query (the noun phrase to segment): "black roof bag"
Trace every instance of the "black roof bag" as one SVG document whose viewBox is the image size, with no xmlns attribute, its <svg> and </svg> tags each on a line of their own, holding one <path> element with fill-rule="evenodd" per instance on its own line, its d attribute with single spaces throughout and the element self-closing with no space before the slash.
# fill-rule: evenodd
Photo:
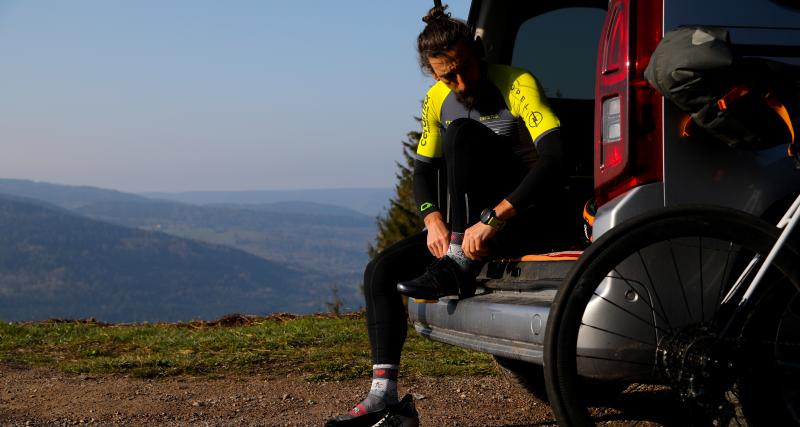
<svg viewBox="0 0 800 427">
<path fill-rule="evenodd" d="M 722 28 L 694 27 L 681 27 L 666 33 L 654 52 L 645 71 L 645 77 L 653 87 L 682 110 L 688 112 L 696 126 L 733 147 L 747 149 L 761 149 L 788 143 L 790 153 L 793 157 L 796 152 L 794 130 L 800 127 L 800 67 L 760 58 L 745 58 L 737 55 L 731 44 L 728 31 Z"/>
<path fill-rule="evenodd" d="M 705 105 L 714 100 L 727 84 L 726 79 L 734 63 L 734 55 L 730 48 L 728 31 L 723 29 L 695 27 L 682 27 L 666 33 L 654 52 L 645 71 L 645 77 L 652 86 L 681 109 L 688 112 L 696 112 Z"/>
</svg>

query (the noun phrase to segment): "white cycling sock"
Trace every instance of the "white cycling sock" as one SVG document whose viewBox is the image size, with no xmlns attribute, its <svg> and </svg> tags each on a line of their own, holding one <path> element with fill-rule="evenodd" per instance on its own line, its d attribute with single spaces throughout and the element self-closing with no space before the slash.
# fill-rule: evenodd
<svg viewBox="0 0 800 427">
<path fill-rule="evenodd" d="M 473 264 L 471 260 L 467 258 L 463 251 L 462 244 L 464 233 L 451 232 L 451 239 L 446 256 L 450 258 L 464 271 L 471 271 Z"/>
<path fill-rule="evenodd" d="M 387 405 L 393 405 L 398 403 L 397 381 L 399 366 L 391 364 L 377 364 L 373 366 L 373 378 L 371 388 L 367 397 L 348 413 L 353 416 L 361 416 L 374 411 L 382 409 Z"/>
<path fill-rule="evenodd" d="M 391 364 L 378 364 L 373 366 L 373 376 L 370 394 L 382 398 L 386 403 L 393 404 L 397 403 L 398 399 L 397 382 L 399 366 Z"/>
</svg>

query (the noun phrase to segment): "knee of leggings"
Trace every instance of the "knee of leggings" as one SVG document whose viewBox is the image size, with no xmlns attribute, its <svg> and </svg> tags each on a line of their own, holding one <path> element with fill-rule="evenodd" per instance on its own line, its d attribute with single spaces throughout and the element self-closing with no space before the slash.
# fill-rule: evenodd
<svg viewBox="0 0 800 427">
<path fill-rule="evenodd" d="M 381 289 L 387 285 L 387 274 L 385 270 L 389 263 L 383 262 L 385 257 L 383 253 L 380 253 L 368 263 L 364 275 L 364 284 L 363 282 L 365 296 L 381 294 L 393 291 L 391 290 Z M 396 283 L 390 283 L 389 286 L 396 286 Z"/>
<path fill-rule="evenodd" d="M 372 279 L 374 274 L 376 257 L 371 260 L 367 265 L 364 272 L 363 285 L 365 294 L 371 293 Z"/>
</svg>

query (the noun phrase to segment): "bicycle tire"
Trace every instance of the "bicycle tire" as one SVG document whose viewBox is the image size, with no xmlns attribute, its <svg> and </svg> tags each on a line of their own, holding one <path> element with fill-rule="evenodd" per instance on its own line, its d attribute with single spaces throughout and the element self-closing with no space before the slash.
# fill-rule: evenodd
<svg viewBox="0 0 800 427">
<path fill-rule="evenodd" d="M 581 395 L 579 375 L 613 379 L 666 386 L 682 395 L 679 399 L 686 404 L 688 415 L 706 421 L 733 416 L 736 420 L 752 424 L 761 417 L 758 406 L 766 404 L 786 420 L 800 422 L 795 394 L 800 393 L 800 382 L 790 379 L 772 391 L 762 389 L 779 374 L 777 359 L 779 348 L 800 343 L 794 332 L 787 333 L 798 342 L 782 343 L 786 330 L 795 331 L 800 323 L 800 299 L 798 295 L 800 257 L 793 247 L 785 245 L 771 267 L 769 279 L 753 298 L 754 309 L 737 331 L 735 342 L 722 344 L 745 347 L 742 353 L 731 351 L 729 356 L 702 352 L 712 348 L 714 329 L 726 324 L 728 314 L 719 309 L 719 303 L 739 274 L 740 266 L 755 254 L 766 255 L 778 237 L 778 229 L 754 216 L 728 208 L 690 206 L 663 209 L 619 225 L 602 236 L 586 250 L 562 285 L 551 307 L 546 329 L 544 359 L 545 382 L 552 409 L 561 425 L 578 426 L 595 425 L 588 407 L 589 397 Z M 693 381 L 700 375 L 688 376 L 695 371 L 674 373 L 694 364 L 713 373 L 709 379 L 703 379 L 716 396 L 692 396 L 690 387 L 680 382 L 684 373 Z M 701 362 L 686 363 L 679 369 L 669 370 L 669 361 L 678 356 L 681 363 L 706 357 L 717 363 L 729 357 L 725 378 Z M 738 357 L 750 357 L 750 351 L 764 367 L 739 366 Z M 712 398 L 726 398 L 729 404 L 721 405 L 717 415 L 707 401 Z M 792 348 L 787 357 L 800 364 L 800 353 Z M 770 337 L 776 342 L 763 346 L 764 337 Z M 710 278 L 704 284 L 703 274 Z M 732 415 L 729 406 L 736 409 Z"/>
</svg>

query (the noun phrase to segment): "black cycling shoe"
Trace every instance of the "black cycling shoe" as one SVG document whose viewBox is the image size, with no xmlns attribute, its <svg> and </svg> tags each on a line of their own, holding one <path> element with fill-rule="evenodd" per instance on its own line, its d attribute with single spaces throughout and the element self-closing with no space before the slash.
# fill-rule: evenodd
<svg viewBox="0 0 800 427">
<path fill-rule="evenodd" d="M 370 412 L 366 412 L 363 405 L 359 404 L 346 415 L 333 418 L 326 423 L 324 427 L 371 427 L 375 426 L 396 427 L 417 427 L 419 424 L 419 418 L 411 394 L 406 394 L 401 401 L 394 405 L 384 405 Z"/>
<path fill-rule="evenodd" d="M 374 427 L 419 427 L 419 417 L 411 395 L 407 394 L 398 404 L 391 407 L 390 413 L 384 416 L 378 423 L 374 424 Z"/>
<path fill-rule="evenodd" d="M 412 280 L 398 283 L 397 288 L 398 292 L 417 300 L 432 301 L 447 296 L 457 296 L 462 297 L 471 296 L 475 291 L 475 282 L 474 277 L 470 272 L 465 272 L 450 258 L 446 256 L 436 260 L 429 266 L 424 274 Z"/>
</svg>

